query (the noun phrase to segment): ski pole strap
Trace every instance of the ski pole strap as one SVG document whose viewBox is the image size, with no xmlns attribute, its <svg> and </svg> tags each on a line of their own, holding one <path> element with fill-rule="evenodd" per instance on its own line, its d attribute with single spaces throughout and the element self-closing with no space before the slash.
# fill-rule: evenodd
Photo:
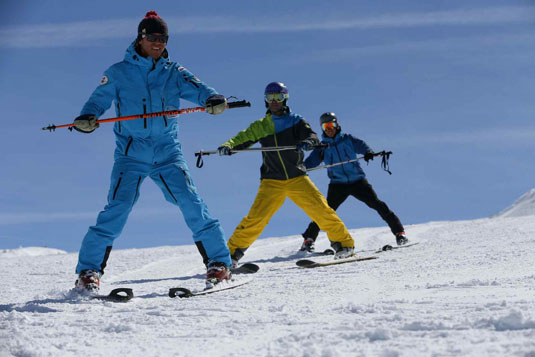
<svg viewBox="0 0 535 357">
<path fill-rule="evenodd" d="M 377 154 L 382 156 L 381 165 L 383 169 L 391 175 L 392 175 L 392 173 L 389 169 L 389 161 L 390 155 L 393 153 L 390 151 L 387 152 L 383 151 Z"/>
<path fill-rule="evenodd" d="M 202 151 L 202 150 L 200 151 L 195 153 L 196 158 L 197 156 L 197 161 L 196 165 L 198 168 L 202 168 L 204 164 L 202 157 L 204 155 L 209 155 L 218 153 L 218 151 Z"/>
</svg>

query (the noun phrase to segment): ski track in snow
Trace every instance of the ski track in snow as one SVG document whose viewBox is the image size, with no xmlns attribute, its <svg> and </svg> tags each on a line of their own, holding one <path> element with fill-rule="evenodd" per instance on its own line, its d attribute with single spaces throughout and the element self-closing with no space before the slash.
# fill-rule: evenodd
<svg viewBox="0 0 535 357">
<path fill-rule="evenodd" d="M 0 294 L 0 356 L 109 356 L 115 354 L 138 356 L 404 356 L 535 356 L 535 215 L 522 217 L 483 219 L 472 221 L 434 222 L 406 227 L 409 239 L 420 244 L 409 248 L 378 254 L 379 259 L 314 269 L 303 269 L 295 266 L 295 262 L 305 255 L 296 253 L 301 243 L 300 235 L 258 240 L 247 252 L 243 260 L 258 263 L 261 269 L 249 284 L 229 291 L 188 299 L 170 299 L 166 294 L 170 287 L 202 288 L 205 269 L 194 245 L 113 251 L 101 284 L 103 294 L 116 287 L 132 287 L 136 297 L 129 303 L 90 301 L 74 297 L 68 293 L 75 280 L 74 269 L 78 254 L 65 254 L 30 256 L 18 255 L 0 256 L 2 288 Z M 374 249 L 395 242 L 387 227 L 352 230 L 358 250 Z M 318 239 L 318 252 L 329 247 L 323 232 Z M 319 261 L 329 261 L 333 257 L 313 257 Z M 364 251 L 360 256 L 373 255 Z"/>
</svg>

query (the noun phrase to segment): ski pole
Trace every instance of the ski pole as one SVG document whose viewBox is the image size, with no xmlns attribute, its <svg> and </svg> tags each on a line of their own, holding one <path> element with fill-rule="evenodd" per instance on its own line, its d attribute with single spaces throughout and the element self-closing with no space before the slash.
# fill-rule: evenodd
<svg viewBox="0 0 535 357">
<path fill-rule="evenodd" d="M 246 152 L 270 152 L 277 151 L 292 150 L 296 150 L 298 146 L 294 145 L 292 146 L 285 146 L 269 147 L 251 148 L 235 150 L 231 149 L 231 153 Z M 197 158 L 197 162 L 196 166 L 199 168 L 202 168 L 204 164 L 202 157 L 203 155 L 206 156 L 214 154 L 218 154 L 217 150 L 208 151 L 204 151 L 200 150 L 201 151 L 194 153 Z M 321 144 L 319 145 L 313 146 L 313 148 L 323 148 L 328 146 Z"/>
<path fill-rule="evenodd" d="M 374 157 L 378 156 L 382 156 L 382 158 L 381 165 L 383 169 L 391 175 L 392 174 L 390 170 L 389 169 L 389 160 L 390 156 L 392 153 L 391 151 L 385 152 L 387 151 L 381 151 L 383 152 L 374 153 Z M 314 168 L 307 169 L 306 171 L 308 172 L 323 169 L 329 168 L 341 165 L 358 161 L 364 159 L 364 157 L 358 157 L 358 158 L 345 161 L 332 164 L 319 166 Z"/>
<path fill-rule="evenodd" d="M 173 116 L 190 113 L 201 112 L 206 111 L 205 107 L 195 107 L 191 108 L 185 108 L 181 109 L 150 113 L 132 115 L 128 116 L 111 118 L 99 120 L 95 121 L 98 123 L 104 123 L 131 120 L 145 118 L 151 118 L 161 116 Z M 230 109 L 234 108 L 245 107 L 249 107 L 251 106 L 250 102 L 243 100 L 228 103 L 226 108 Z M 70 124 L 58 125 L 50 125 L 47 127 L 40 128 L 43 130 L 55 131 L 55 129 L 60 128 L 66 127 L 72 131 L 74 126 L 74 122 Z"/>
</svg>

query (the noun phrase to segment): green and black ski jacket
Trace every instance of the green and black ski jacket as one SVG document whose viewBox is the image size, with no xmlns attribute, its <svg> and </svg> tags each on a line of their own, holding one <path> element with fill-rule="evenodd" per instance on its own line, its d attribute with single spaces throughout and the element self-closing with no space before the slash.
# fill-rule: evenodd
<svg viewBox="0 0 535 357">
<path fill-rule="evenodd" d="M 238 150 L 247 148 L 258 142 L 264 147 L 293 146 L 300 142 L 307 142 L 311 145 L 319 145 L 319 140 L 317 135 L 311 128 L 302 116 L 296 114 L 287 109 L 286 113 L 282 116 L 277 116 L 273 115 L 268 111 L 265 117 L 252 123 L 247 129 L 240 132 L 234 137 L 222 145 Z M 301 176 L 306 175 L 306 168 L 303 163 L 304 157 L 304 152 L 297 150 L 284 150 L 276 151 L 262 152 L 263 162 L 261 169 L 261 179 L 265 179 L 286 180 Z"/>
</svg>

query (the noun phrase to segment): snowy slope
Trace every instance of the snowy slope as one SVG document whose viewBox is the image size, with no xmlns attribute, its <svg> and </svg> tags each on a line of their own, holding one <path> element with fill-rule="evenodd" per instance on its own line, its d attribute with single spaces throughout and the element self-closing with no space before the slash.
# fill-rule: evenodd
<svg viewBox="0 0 535 357">
<path fill-rule="evenodd" d="M 62 250 L 50 248 L 42 247 L 23 247 L 25 248 L 0 250 L 0 258 L 8 258 L 26 256 L 37 256 L 50 255 L 63 254 L 67 254 L 67 252 Z"/>
<path fill-rule="evenodd" d="M 527 192 L 523 195 L 510 206 L 495 216 L 493 217 L 517 217 L 522 216 L 535 215 L 535 189 L 531 189 L 531 190 Z"/>
<path fill-rule="evenodd" d="M 128 303 L 115 303 L 72 300 L 67 293 L 76 279 L 73 273 L 77 254 L 7 257 L 0 255 L 2 289 L 0 293 L 0 356 L 108 356 L 116 354 L 135 356 L 449 356 L 535 356 L 535 224 L 532 216 L 451 222 L 435 222 L 407 227 L 408 238 L 421 243 L 413 247 L 380 254 L 377 260 L 306 270 L 294 266 L 298 257 L 295 252 L 302 240 L 297 236 L 258 240 L 247 253 L 244 260 L 257 262 L 262 268 L 251 283 L 237 289 L 192 299 L 171 299 L 166 296 L 168 288 L 173 286 L 202 287 L 203 266 L 195 246 L 161 247 L 148 249 L 113 251 L 103 283 L 103 292 L 121 286 L 134 288 L 136 298 Z M 373 249 L 394 241 L 387 228 L 352 230 L 358 249 Z M 327 248 L 327 239 L 322 234 L 318 241 L 318 249 Z"/>
</svg>

